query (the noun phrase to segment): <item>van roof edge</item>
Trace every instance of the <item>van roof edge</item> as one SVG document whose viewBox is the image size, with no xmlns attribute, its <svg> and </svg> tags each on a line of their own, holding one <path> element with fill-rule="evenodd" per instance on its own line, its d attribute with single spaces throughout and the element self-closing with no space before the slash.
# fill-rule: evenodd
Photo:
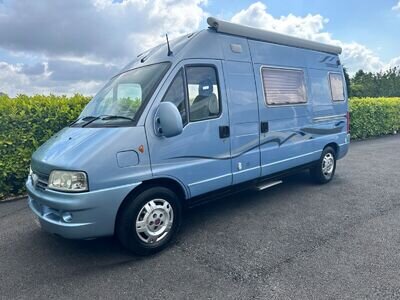
<svg viewBox="0 0 400 300">
<path fill-rule="evenodd" d="M 248 26 L 233 23 L 218 19 L 214 17 L 208 17 L 207 22 L 210 27 L 215 29 L 217 32 L 240 36 L 249 38 L 273 43 L 283 45 L 290 46 L 307 49 L 334 54 L 342 54 L 342 48 L 338 46 L 331 45 L 295 37 L 289 35 L 281 34 L 276 32 L 270 31 Z"/>
</svg>

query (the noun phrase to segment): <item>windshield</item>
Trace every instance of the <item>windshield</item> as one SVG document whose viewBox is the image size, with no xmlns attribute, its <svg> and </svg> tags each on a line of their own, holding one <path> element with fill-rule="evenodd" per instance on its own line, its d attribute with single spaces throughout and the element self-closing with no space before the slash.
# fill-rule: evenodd
<svg viewBox="0 0 400 300">
<path fill-rule="evenodd" d="M 88 124 L 92 125 L 103 125 L 119 123 L 131 123 L 137 120 L 141 110 L 149 100 L 158 84 L 168 69 L 170 63 L 160 63 L 131 70 L 123 73 L 115 77 L 106 84 L 89 103 L 82 112 L 78 120 L 73 124 L 76 126 Z"/>
</svg>

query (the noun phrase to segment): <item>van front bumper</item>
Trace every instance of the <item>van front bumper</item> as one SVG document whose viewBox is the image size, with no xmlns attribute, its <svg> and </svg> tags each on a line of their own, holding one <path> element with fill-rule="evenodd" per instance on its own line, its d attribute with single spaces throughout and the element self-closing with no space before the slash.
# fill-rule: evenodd
<svg viewBox="0 0 400 300">
<path fill-rule="evenodd" d="M 36 189 L 32 184 L 31 179 L 28 179 L 26 184 L 29 206 L 38 218 L 42 228 L 46 231 L 66 238 L 77 239 L 86 239 L 112 235 L 114 234 L 115 219 L 119 208 L 122 202 L 125 198 L 139 183 L 121 186 L 105 189 L 80 193 L 66 193 L 49 190 L 44 190 Z"/>
</svg>

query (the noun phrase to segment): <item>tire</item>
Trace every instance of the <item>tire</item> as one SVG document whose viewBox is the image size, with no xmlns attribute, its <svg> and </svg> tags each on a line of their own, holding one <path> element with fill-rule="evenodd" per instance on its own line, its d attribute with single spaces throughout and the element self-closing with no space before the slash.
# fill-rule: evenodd
<svg viewBox="0 0 400 300">
<path fill-rule="evenodd" d="M 116 235 L 123 246 L 137 255 L 150 255 L 158 252 L 166 248 L 176 235 L 180 226 L 182 217 L 182 211 L 181 202 L 177 195 L 169 189 L 164 187 L 150 187 L 133 198 L 125 205 L 121 209 L 123 210 L 119 213 L 116 225 Z"/>
<path fill-rule="evenodd" d="M 332 180 L 334 176 L 336 168 L 336 154 L 335 150 L 331 147 L 327 146 L 323 151 L 319 160 L 314 167 L 311 168 L 310 171 L 311 176 L 316 183 L 323 184 L 327 183 Z"/>
</svg>

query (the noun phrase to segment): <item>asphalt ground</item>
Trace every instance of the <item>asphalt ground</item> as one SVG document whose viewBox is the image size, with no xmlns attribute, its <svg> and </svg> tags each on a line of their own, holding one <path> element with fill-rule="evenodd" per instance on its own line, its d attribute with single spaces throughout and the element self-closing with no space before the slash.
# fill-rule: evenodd
<svg viewBox="0 0 400 300">
<path fill-rule="evenodd" d="M 174 299 L 358 299 L 400 298 L 400 135 L 352 143 L 349 154 L 338 162 L 335 179 L 327 185 L 315 185 L 306 171 L 285 179 L 284 183 L 261 192 L 247 191 L 189 210 L 176 242 L 163 252 L 148 258 L 135 257 L 123 249 L 115 239 L 109 238 L 87 241 L 67 240 L 47 234 L 39 228 L 24 199 L 0 204 L 0 298 L 42 298 L 81 299 L 85 298 Z"/>
</svg>

